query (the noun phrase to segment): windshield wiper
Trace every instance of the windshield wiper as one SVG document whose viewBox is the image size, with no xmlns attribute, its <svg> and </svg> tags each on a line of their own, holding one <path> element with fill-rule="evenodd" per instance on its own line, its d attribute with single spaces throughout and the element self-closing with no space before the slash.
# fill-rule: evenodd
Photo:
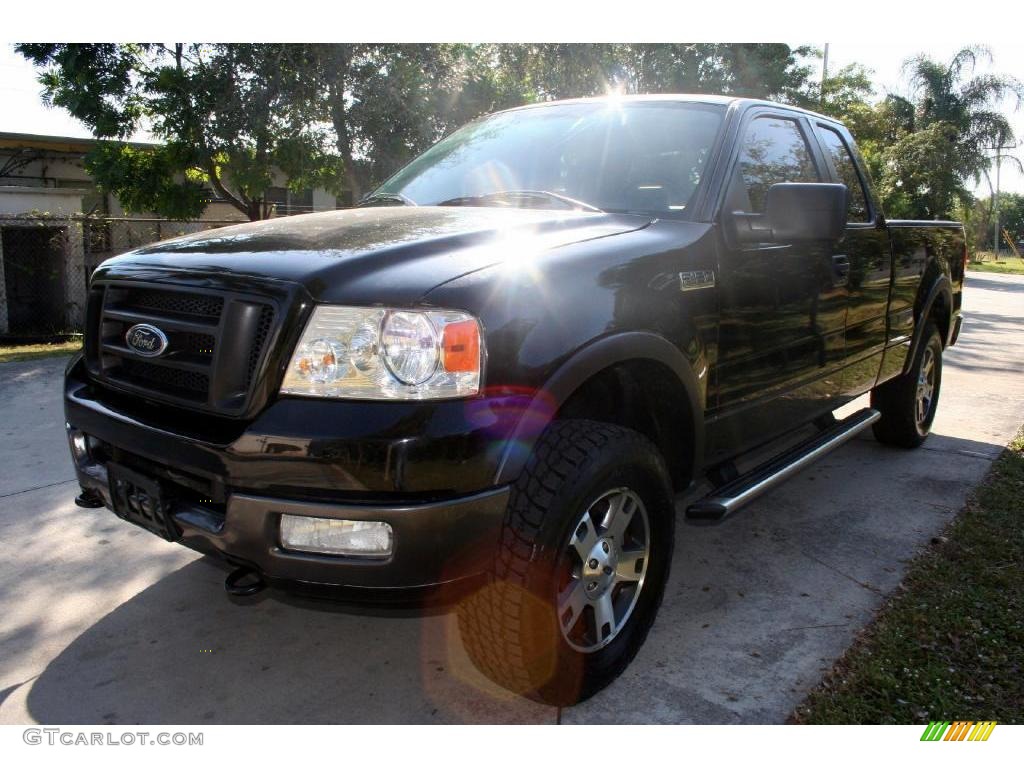
<svg viewBox="0 0 1024 768">
<path fill-rule="evenodd" d="M 416 202 L 401 193 L 379 192 L 375 192 L 362 200 L 355 207 L 385 206 L 390 205 L 417 206 Z"/>
<path fill-rule="evenodd" d="M 439 206 L 465 206 L 502 204 L 502 200 L 517 201 L 542 201 L 549 202 L 554 201 L 572 209 L 599 213 L 603 212 L 600 208 L 578 200 L 556 193 L 544 190 L 504 190 L 481 195 L 456 197 L 435 204 Z"/>
</svg>

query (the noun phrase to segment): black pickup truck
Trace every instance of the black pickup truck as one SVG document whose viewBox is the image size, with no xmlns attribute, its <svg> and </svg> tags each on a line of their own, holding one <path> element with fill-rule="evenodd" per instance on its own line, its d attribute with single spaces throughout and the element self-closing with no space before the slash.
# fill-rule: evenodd
<svg viewBox="0 0 1024 768">
<path fill-rule="evenodd" d="M 944 351 L 958 336 L 966 243 L 959 223 L 886 220 L 848 130 L 827 117 L 764 101 L 700 96 L 662 96 L 551 102 L 493 114 L 464 127 L 409 164 L 353 209 L 233 226 L 145 247 L 102 264 L 91 279 L 85 351 L 67 367 L 65 394 L 67 429 L 84 507 L 107 507 L 130 522 L 234 565 L 225 586 L 236 597 L 270 587 L 351 601 L 446 600 L 456 604 L 464 643 L 480 670 L 508 688 L 552 703 L 574 703 L 607 685 L 632 660 L 654 620 L 672 560 L 676 504 L 692 523 L 714 523 L 870 425 L 881 442 L 912 449 L 926 439 L 936 411 Z M 871 405 L 839 421 L 832 411 L 867 392 Z"/>
</svg>

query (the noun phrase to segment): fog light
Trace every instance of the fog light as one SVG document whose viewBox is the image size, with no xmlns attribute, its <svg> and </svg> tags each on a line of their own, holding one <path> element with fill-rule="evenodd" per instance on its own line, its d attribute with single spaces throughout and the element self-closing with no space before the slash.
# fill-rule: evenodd
<svg viewBox="0 0 1024 768">
<path fill-rule="evenodd" d="M 73 456 L 77 462 L 85 461 L 88 457 L 88 448 L 86 434 L 76 429 L 69 430 L 69 439 Z"/>
<path fill-rule="evenodd" d="M 391 554 L 393 546 L 393 532 L 391 526 L 385 522 L 344 520 L 283 514 L 281 518 L 280 529 L 281 544 L 285 549 L 313 553 L 384 558 Z"/>
</svg>

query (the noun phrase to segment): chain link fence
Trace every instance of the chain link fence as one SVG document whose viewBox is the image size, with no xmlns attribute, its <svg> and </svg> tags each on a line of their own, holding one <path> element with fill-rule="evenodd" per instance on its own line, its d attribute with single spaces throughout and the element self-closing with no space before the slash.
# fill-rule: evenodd
<svg viewBox="0 0 1024 768">
<path fill-rule="evenodd" d="M 106 259 L 153 242 L 237 223 L 233 221 L 177 221 L 154 219 L 81 216 L 64 217 L 26 216 L 0 217 L 0 341 L 16 343 L 58 339 L 82 333 L 89 280 L 94 269 Z"/>
</svg>

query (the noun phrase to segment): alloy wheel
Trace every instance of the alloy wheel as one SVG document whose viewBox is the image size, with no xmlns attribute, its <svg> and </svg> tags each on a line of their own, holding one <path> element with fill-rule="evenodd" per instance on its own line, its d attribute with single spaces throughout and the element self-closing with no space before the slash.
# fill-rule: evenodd
<svg viewBox="0 0 1024 768">
<path fill-rule="evenodd" d="M 926 428 L 928 418 L 931 412 L 935 392 L 936 362 L 934 352 L 931 347 L 927 347 L 924 351 L 919 372 L 916 393 L 916 403 L 915 412 L 917 425 L 922 431 Z"/>
<path fill-rule="evenodd" d="M 628 488 L 616 488 L 602 494 L 588 506 L 575 525 L 563 557 L 557 594 L 558 621 L 564 638 L 575 650 L 592 653 L 608 645 L 621 631 L 629 620 L 643 587 L 650 554 L 650 527 L 646 507 L 637 493 Z"/>
</svg>

